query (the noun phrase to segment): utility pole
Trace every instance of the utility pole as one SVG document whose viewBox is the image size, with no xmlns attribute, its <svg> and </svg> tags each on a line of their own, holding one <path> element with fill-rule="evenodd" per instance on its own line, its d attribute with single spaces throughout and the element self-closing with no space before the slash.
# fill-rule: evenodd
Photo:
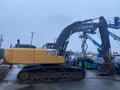
<svg viewBox="0 0 120 90">
<path fill-rule="evenodd" d="M 4 41 L 3 38 L 3 34 L 0 34 L 0 49 L 3 41 Z"/>
<path fill-rule="evenodd" d="M 34 37 L 35 32 L 30 32 L 31 34 L 31 38 L 30 45 L 32 45 L 33 39 L 33 35 Z"/>
</svg>

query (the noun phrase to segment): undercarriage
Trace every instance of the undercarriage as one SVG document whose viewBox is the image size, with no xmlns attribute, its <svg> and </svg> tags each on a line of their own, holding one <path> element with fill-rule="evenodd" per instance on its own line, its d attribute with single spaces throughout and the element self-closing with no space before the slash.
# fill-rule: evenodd
<svg viewBox="0 0 120 90">
<path fill-rule="evenodd" d="M 26 66 L 18 73 L 17 77 L 18 83 L 25 83 L 29 84 L 27 83 L 33 84 L 42 83 L 55 82 L 68 81 L 81 80 L 85 78 L 85 71 L 82 69 L 78 67 L 74 67 L 66 65 L 35 65 L 33 66 Z"/>
</svg>

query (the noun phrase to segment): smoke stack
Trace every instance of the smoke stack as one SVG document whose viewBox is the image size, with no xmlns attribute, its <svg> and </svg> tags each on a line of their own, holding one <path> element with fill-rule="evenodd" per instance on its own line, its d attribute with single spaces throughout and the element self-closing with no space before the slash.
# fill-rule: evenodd
<svg viewBox="0 0 120 90">
<path fill-rule="evenodd" d="M 17 44 L 20 44 L 20 39 L 17 39 Z"/>
</svg>

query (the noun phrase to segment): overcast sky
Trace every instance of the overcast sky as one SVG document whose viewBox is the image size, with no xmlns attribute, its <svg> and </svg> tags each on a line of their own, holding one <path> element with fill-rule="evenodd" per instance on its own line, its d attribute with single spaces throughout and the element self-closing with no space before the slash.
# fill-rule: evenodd
<svg viewBox="0 0 120 90">
<path fill-rule="evenodd" d="M 14 45 L 16 42 L 17 38 L 19 38 L 21 39 L 21 43 L 30 43 L 30 39 L 31 33 L 29 32 L 37 32 L 34 34 L 34 38 L 33 43 L 34 44 L 38 47 L 40 47 L 44 44 L 48 42 L 54 42 L 54 41 L 58 36 L 63 29 L 68 25 L 76 21 L 95 18 L 100 16 L 104 16 L 107 18 L 111 17 L 120 16 L 120 0 L 0 0 L 0 34 L 4 34 L 4 41 L 2 45 L 2 47 L 7 48 L 12 44 Z M 81 49 L 81 42 L 79 38 L 79 33 L 77 34 L 75 34 L 70 37 L 70 43 L 68 47 L 68 49 L 71 49 L 75 51 L 80 51 Z M 113 51 L 116 50 L 120 49 L 120 42 L 119 44 L 114 41 L 111 39 Z M 88 50 L 91 51 L 96 51 L 96 47 L 89 41 L 88 42 L 89 47 Z M 94 38 L 98 41 L 99 41 L 99 36 L 98 38 Z M 117 34 L 120 35 L 119 33 L 117 30 Z"/>
</svg>

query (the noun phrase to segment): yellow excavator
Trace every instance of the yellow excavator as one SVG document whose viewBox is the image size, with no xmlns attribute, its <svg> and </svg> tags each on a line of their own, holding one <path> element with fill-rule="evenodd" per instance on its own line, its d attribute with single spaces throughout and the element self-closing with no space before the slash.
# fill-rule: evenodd
<svg viewBox="0 0 120 90">
<path fill-rule="evenodd" d="M 65 60 L 63 56 L 61 56 L 57 55 L 57 51 L 53 49 L 48 49 L 30 48 L 19 48 L 18 47 L 14 48 L 6 49 L 4 55 L 4 63 L 9 64 L 22 64 L 27 65 L 18 73 L 17 78 L 18 82 L 21 83 L 36 83 L 45 82 L 62 81 L 80 80 L 84 79 L 85 75 L 85 73 L 84 69 L 76 67 L 73 67 L 65 64 Z"/>
<path fill-rule="evenodd" d="M 48 43 L 43 46 L 43 48 L 36 48 L 35 46 L 29 45 L 20 44 L 20 42 L 18 39 L 18 43 L 14 46 L 16 47 L 12 48 L 6 49 L 3 57 L 3 62 L 7 64 L 19 64 L 28 65 L 24 67 L 23 68 L 18 74 L 17 77 L 18 82 L 21 83 L 36 83 L 45 82 L 62 81 L 66 81 L 81 80 L 85 78 L 85 71 L 83 68 L 71 66 L 72 65 L 67 65 L 66 62 L 67 57 L 66 48 L 69 42 L 69 37 L 73 34 L 77 32 L 87 31 L 89 32 L 92 30 L 94 30 L 99 27 L 98 23 L 94 23 L 93 24 L 92 19 L 88 20 L 75 22 L 72 24 L 66 27 L 61 33 L 57 39 L 55 43 Z M 105 21 L 104 17 L 100 17 L 100 22 L 105 22 Z M 103 26 L 103 28 L 101 27 L 103 29 L 104 29 L 104 25 Z M 104 23 L 103 23 L 102 24 L 106 24 Z"/>
</svg>

